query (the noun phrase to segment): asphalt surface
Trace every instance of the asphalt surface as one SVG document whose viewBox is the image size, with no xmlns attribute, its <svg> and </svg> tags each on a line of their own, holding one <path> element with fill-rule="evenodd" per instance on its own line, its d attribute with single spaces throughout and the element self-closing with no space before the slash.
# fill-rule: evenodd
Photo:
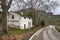
<svg viewBox="0 0 60 40">
<path fill-rule="evenodd" d="M 60 40 L 60 34 L 55 28 L 55 26 L 51 25 L 49 25 L 49 26 L 45 28 L 40 32 L 35 35 L 31 40 Z"/>
</svg>

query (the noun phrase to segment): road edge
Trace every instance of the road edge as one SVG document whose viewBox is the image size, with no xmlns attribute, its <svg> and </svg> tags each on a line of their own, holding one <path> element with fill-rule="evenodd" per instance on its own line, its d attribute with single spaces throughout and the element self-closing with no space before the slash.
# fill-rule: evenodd
<svg viewBox="0 0 60 40">
<path fill-rule="evenodd" d="M 46 28 L 43 28 L 39 30 L 32 35 L 29 40 L 33 40 L 32 39 L 37 33 L 39 33 L 45 29 Z"/>
</svg>

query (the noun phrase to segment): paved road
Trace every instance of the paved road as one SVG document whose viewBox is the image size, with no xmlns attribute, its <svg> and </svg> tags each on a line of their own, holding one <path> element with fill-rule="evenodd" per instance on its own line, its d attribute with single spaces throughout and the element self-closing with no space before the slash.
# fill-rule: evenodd
<svg viewBox="0 0 60 40">
<path fill-rule="evenodd" d="M 49 25 L 49 26 L 45 28 L 41 31 L 39 32 L 35 35 L 34 36 L 31 40 L 60 40 L 60 34 L 55 28 L 55 26 L 51 25 Z"/>
</svg>

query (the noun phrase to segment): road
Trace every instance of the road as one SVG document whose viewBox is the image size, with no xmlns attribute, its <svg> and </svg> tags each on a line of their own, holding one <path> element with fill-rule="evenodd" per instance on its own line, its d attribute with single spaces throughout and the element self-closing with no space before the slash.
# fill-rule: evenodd
<svg viewBox="0 0 60 40">
<path fill-rule="evenodd" d="M 55 26 L 51 25 L 49 25 L 49 26 L 45 28 L 41 31 L 36 33 L 30 40 L 60 40 L 60 34 L 55 28 Z"/>
</svg>

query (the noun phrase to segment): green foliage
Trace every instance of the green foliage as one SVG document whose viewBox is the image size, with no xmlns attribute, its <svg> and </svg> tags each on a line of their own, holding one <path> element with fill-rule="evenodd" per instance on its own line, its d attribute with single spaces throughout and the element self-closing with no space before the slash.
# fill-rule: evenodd
<svg viewBox="0 0 60 40">
<path fill-rule="evenodd" d="M 43 19 L 41 22 L 41 26 L 45 26 L 45 21 Z"/>
<path fill-rule="evenodd" d="M 39 30 L 43 27 L 39 26 L 41 27 L 36 26 L 38 27 L 34 27 L 30 29 L 19 29 L 13 28 L 9 28 L 8 33 L 11 34 L 25 34 L 26 36 L 21 40 L 29 40 L 29 39 L 32 35 L 33 34 L 38 30 Z M 28 35 L 29 35 L 29 36 L 28 37 Z"/>
<path fill-rule="evenodd" d="M 9 28 L 9 33 L 14 33 L 18 34 L 22 33 L 33 32 L 34 32 L 41 28 L 42 27 L 34 27 L 30 29 L 19 29 L 13 28 Z"/>
<path fill-rule="evenodd" d="M 0 23 L 2 23 L 2 18 L 0 18 Z"/>
<path fill-rule="evenodd" d="M 2 14 L 1 10 L 0 13 L 1 14 Z"/>
<path fill-rule="evenodd" d="M 2 14 L 0 14 L 0 23 L 2 23 Z"/>
<path fill-rule="evenodd" d="M 55 27 L 58 32 L 60 32 L 60 26 L 57 26 Z"/>
</svg>

